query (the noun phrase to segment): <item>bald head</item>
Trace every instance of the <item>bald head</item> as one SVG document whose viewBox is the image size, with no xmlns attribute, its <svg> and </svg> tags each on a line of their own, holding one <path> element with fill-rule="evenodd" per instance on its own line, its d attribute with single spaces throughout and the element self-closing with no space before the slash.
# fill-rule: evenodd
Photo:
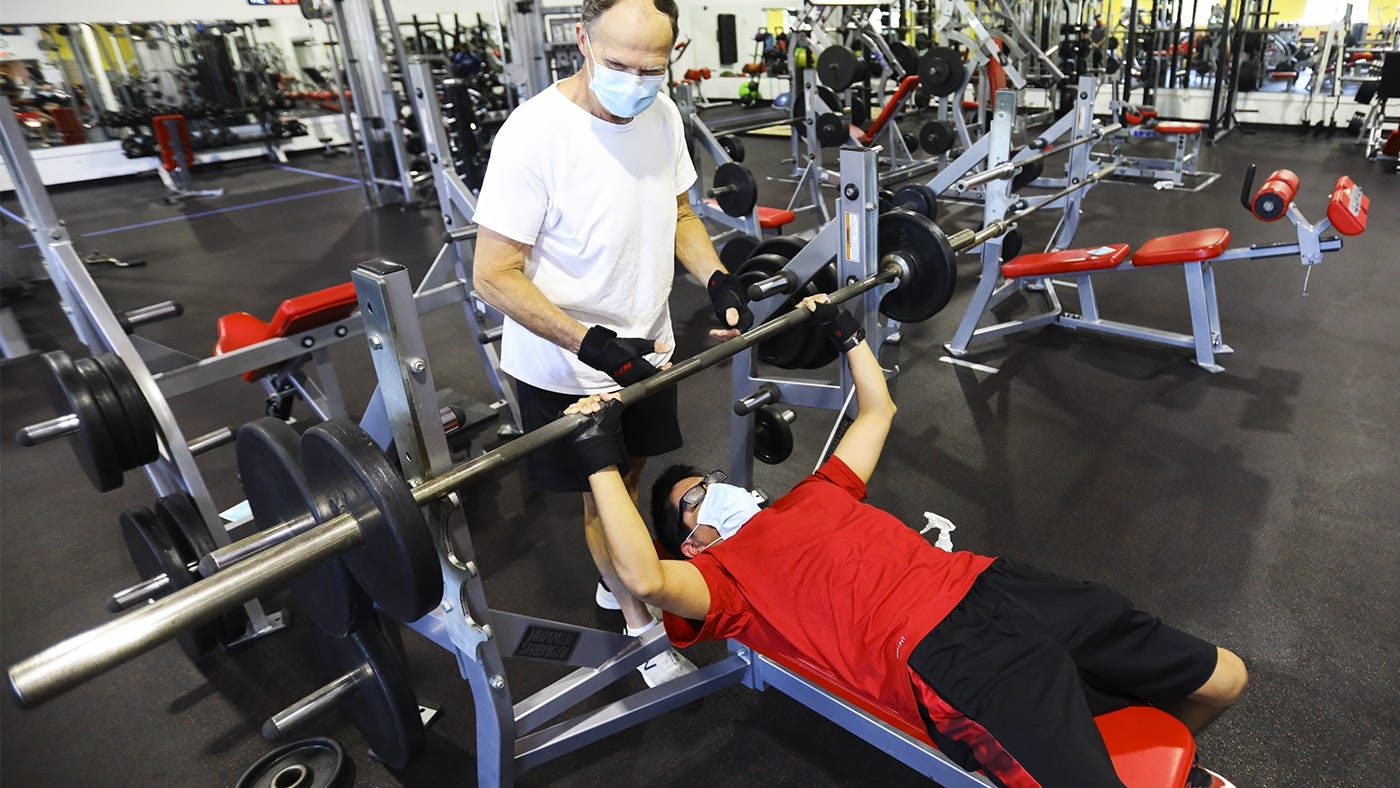
<svg viewBox="0 0 1400 788">
<path fill-rule="evenodd" d="M 595 37 L 601 27 L 606 27 L 612 35 L 630 37 L 636 36 L 665 37 L 667 50 L 674 43 L 679 34 L 678 17 L 679 11 L 675 0 L 585 0 L 582 11 L 582 23 L 590 38 Z"/>
</svg>

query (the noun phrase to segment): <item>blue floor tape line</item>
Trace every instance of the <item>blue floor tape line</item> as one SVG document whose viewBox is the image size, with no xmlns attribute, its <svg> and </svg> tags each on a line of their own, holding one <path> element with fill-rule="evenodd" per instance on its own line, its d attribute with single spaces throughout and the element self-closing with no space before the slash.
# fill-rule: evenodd
<svg viewBox="0 0 1400 788">
<path fill-rule="evenodd" d="M 361 182 L 354 178 L 328 173 L 284 165 L 274 165 L 274 169 L 303 174 L 359 185 Z"/>
<path fill-rule="evenodd" d="M 360 184 L 357 180 L 353 186 L 342 186 L 293 195 L 215 209 L 128 225 L 84 233 L 82 237 L 94 237 L 169 223 L 228 213 L 251 208 L 276 204 L 360 188 Z"/>
<path fill-rule="evenodd" d="M 0 214 L 1 214 L 24 226 L 27 226 L 27 222 L 22 217 L 11 211 L 0 206 Z"/>
</svg>

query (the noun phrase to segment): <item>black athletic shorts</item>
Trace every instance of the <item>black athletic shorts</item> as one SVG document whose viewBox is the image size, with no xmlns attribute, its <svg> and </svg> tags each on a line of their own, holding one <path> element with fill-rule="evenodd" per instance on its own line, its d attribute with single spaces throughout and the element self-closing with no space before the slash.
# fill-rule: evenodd
<svg viewBox="0 0 1400 788">
<path fill-rule="evenodd" d="M 1216 646 L 1161 622 L 1106 585 L 1062 578 L 1019 562 L 1000 557 L 980 576 L 957 607 L 919 643 L 908 659 L 915 695 L 931 737 L 944 753 L 969 770 L 984 768 L 998 785 L 1026 784 L 1028 776 L 1043 786 L 1121 786 L 1092 717 L 1134 704 L 1163 704 L 1180 700 L 1200 688 L 1214 672 L 1217 658 Z"/>
<path fill-rule="evenodd" d="M 677 390 L 672 386 L 628 407 L 623 414 L 623 435 L 629 457 L 645 457 L 659 455 L 680 449 L 683 443 L 678 420 Z M 564 440 L 529 454 L 526 459 L 527 479 L 533 489 L 545 492 L 589 492 L 587 474 L 582 471 L 568 441 Z M 565 409 L 579 400 L 584 395 L 560 393 L 537 388 L 517 379 L 516 388 L 523 430 L 528 433 L 560 417 Z"/>
</svg>

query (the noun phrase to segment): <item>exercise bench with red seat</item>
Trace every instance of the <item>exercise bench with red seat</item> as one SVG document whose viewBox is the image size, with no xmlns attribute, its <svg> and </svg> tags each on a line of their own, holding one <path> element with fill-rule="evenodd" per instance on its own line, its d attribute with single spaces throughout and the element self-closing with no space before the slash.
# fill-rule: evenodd
<svg viewBox="0 0 1400 788">
<path fill-rule="evenodd" d="M 1127 338 L 1162 346 L 1194 351 L 1194 363 L 1211 372 L 1224 371 L 1214 357 L 1234 352 L 1222 339 L 1213 267 L 1223 261 L 1298 256 L 1308 269 L 1322 261 L 1324 253 L 1341 249 L 1341 236 L 1322 237 L 1329 228 L 1351 237 L 1365 231 L 1371 201 L 1347 175 L 1337 178 L 1327 205 L 1327 217 L 1316 225 L 1308 223 L 1294 202 L 1301 182 L 1291 170 L 1277 170 L 1254 192 L 1255 167 L 1249 166 L 1240 201 L 1257 218 L 1268 223 L 1287 217 L 1296 229 L 1297 242 L 1229 248 L 1230 232 L 1224 228 L 1211 228 L 1153 238 L 1133 251 L 1124 243 L 1020 255 L 1003 264 L 1000 272 L 1007 282 L 997 289 L 997 300 L 968 306 L 984 316 L 990 303 L 999 303 L 1011 289 L 1041 292 L 1049 307 L 1042 313 L 977 329 L 968 344 L 1048 325 Z M 1139 270 L 1177 264 L 1184 271 L 1193 333 L 1183 334 L 1101 318 L 1092 277 L 1107 271 Z M 1052 276 L 1075 280 L 1080 306 L 1079 313 L 1069 313 L 1061 306 Z M 947 346 L 955 356 L 965 355 L 969 348 Z"/>
<path fill-rule="evenodd" d="M 967 772 L 935 747 L 921 721 L 902 718 L 892 709 L 856 693 L 817 668 L 799 660 L 767 656 L 731 640 L 730 648 L 751 661 L 743 683 L 754 689 L 774 688 L 947 788 L 981 788 L 992 784 L 984 774 Z M 1195 754 L 1195 740 L 1183 723 L 1162 710 L 1148 706 L 1130 706 L 1095 718 L 1120 779 L 1130 788 L 1184 788 Z"/>
<path fill-rule="evenodd" d="M 215 356 L 246 351 L 254 346 L 273 340 L 293 341 L 308 349 L 307 353 L 285 360 L 265 366 L 250 353 L 250 366 L 242 375 L 247 381 L 261 383 L 268 393 L 269 412 L 284 417 L 291 404 L 290 393 L 300 393 L 323 418 L 333 418 L 329 414 L 344 415 L 344 404 L 339 402 L 338 385 L 333 384 L 334 372 L 328 360 L 317 360 L 318 375 L 332 393 L 333 401 L 305 375 L 302 366 L 321 350 L 312 350 L 316 343 L 314 337 L 298 335 L 344 320 L 357 311 L 357 300 L 354 283 L 348 282 L 285 300 L 279 305 L 271 320 L 266 322 L 247 312 L 226 314 L 217 321 L 218 340 L 214 348 Z"/>
<path fill-rule="evenodd" d="M 1200 123 L 1158 120 L 1155 108 L 1126 106 L 1119 113 L 1125 128 L 1115 136 L 1112 150 L 1104 158 L 1119 165 L 1115 175 L 1171 182 L 1176 187 L 1182 186 L 1186 177 L 1206 179 L 1192 186 L 1192 190 L 1200 190 L 1218 178 L 1219 174 L 1199 171 L 1198 164 L 1201 144 L 1204 134 L 1204 125 Z M 1174 156 L 1170 159 L 1128 155 L 1125 151 L 1126 143 L 1133 138 L 1161 139 L 1174 145 Z"/>
</svg>

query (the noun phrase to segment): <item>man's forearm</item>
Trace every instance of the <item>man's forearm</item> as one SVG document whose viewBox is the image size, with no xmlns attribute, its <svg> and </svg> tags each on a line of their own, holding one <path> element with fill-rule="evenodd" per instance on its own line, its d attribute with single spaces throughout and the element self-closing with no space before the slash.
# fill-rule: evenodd
<svg viewBox="0 0 1400 788">
<path fill-rule="evenodd" d="M 475 290 L 484 300 L 532 332 L 575 354 L 588 328 L 551 302 L 520 270 L 505 270 L 488 277 L 477 277 L 474 281 Z"/>
<path fill-rule="evenodd" d="M 633 595 L 644 599 L 661 587 L 663 578 L 662 567 L 652 540 L 621 475 L 615 466 L 591 474 L 589 478 L 590 487 L 614 568 L 622 582 Z"/>
<path fill-rule="evenodd" d="M 706 283 L 715 270 L 725 270 L 718 257 L 703 221 L 687 206 L 678 209 L 675 248 L 676 256 L 686 270 L 700 281 L 702 285 Z"/>
</svg>

